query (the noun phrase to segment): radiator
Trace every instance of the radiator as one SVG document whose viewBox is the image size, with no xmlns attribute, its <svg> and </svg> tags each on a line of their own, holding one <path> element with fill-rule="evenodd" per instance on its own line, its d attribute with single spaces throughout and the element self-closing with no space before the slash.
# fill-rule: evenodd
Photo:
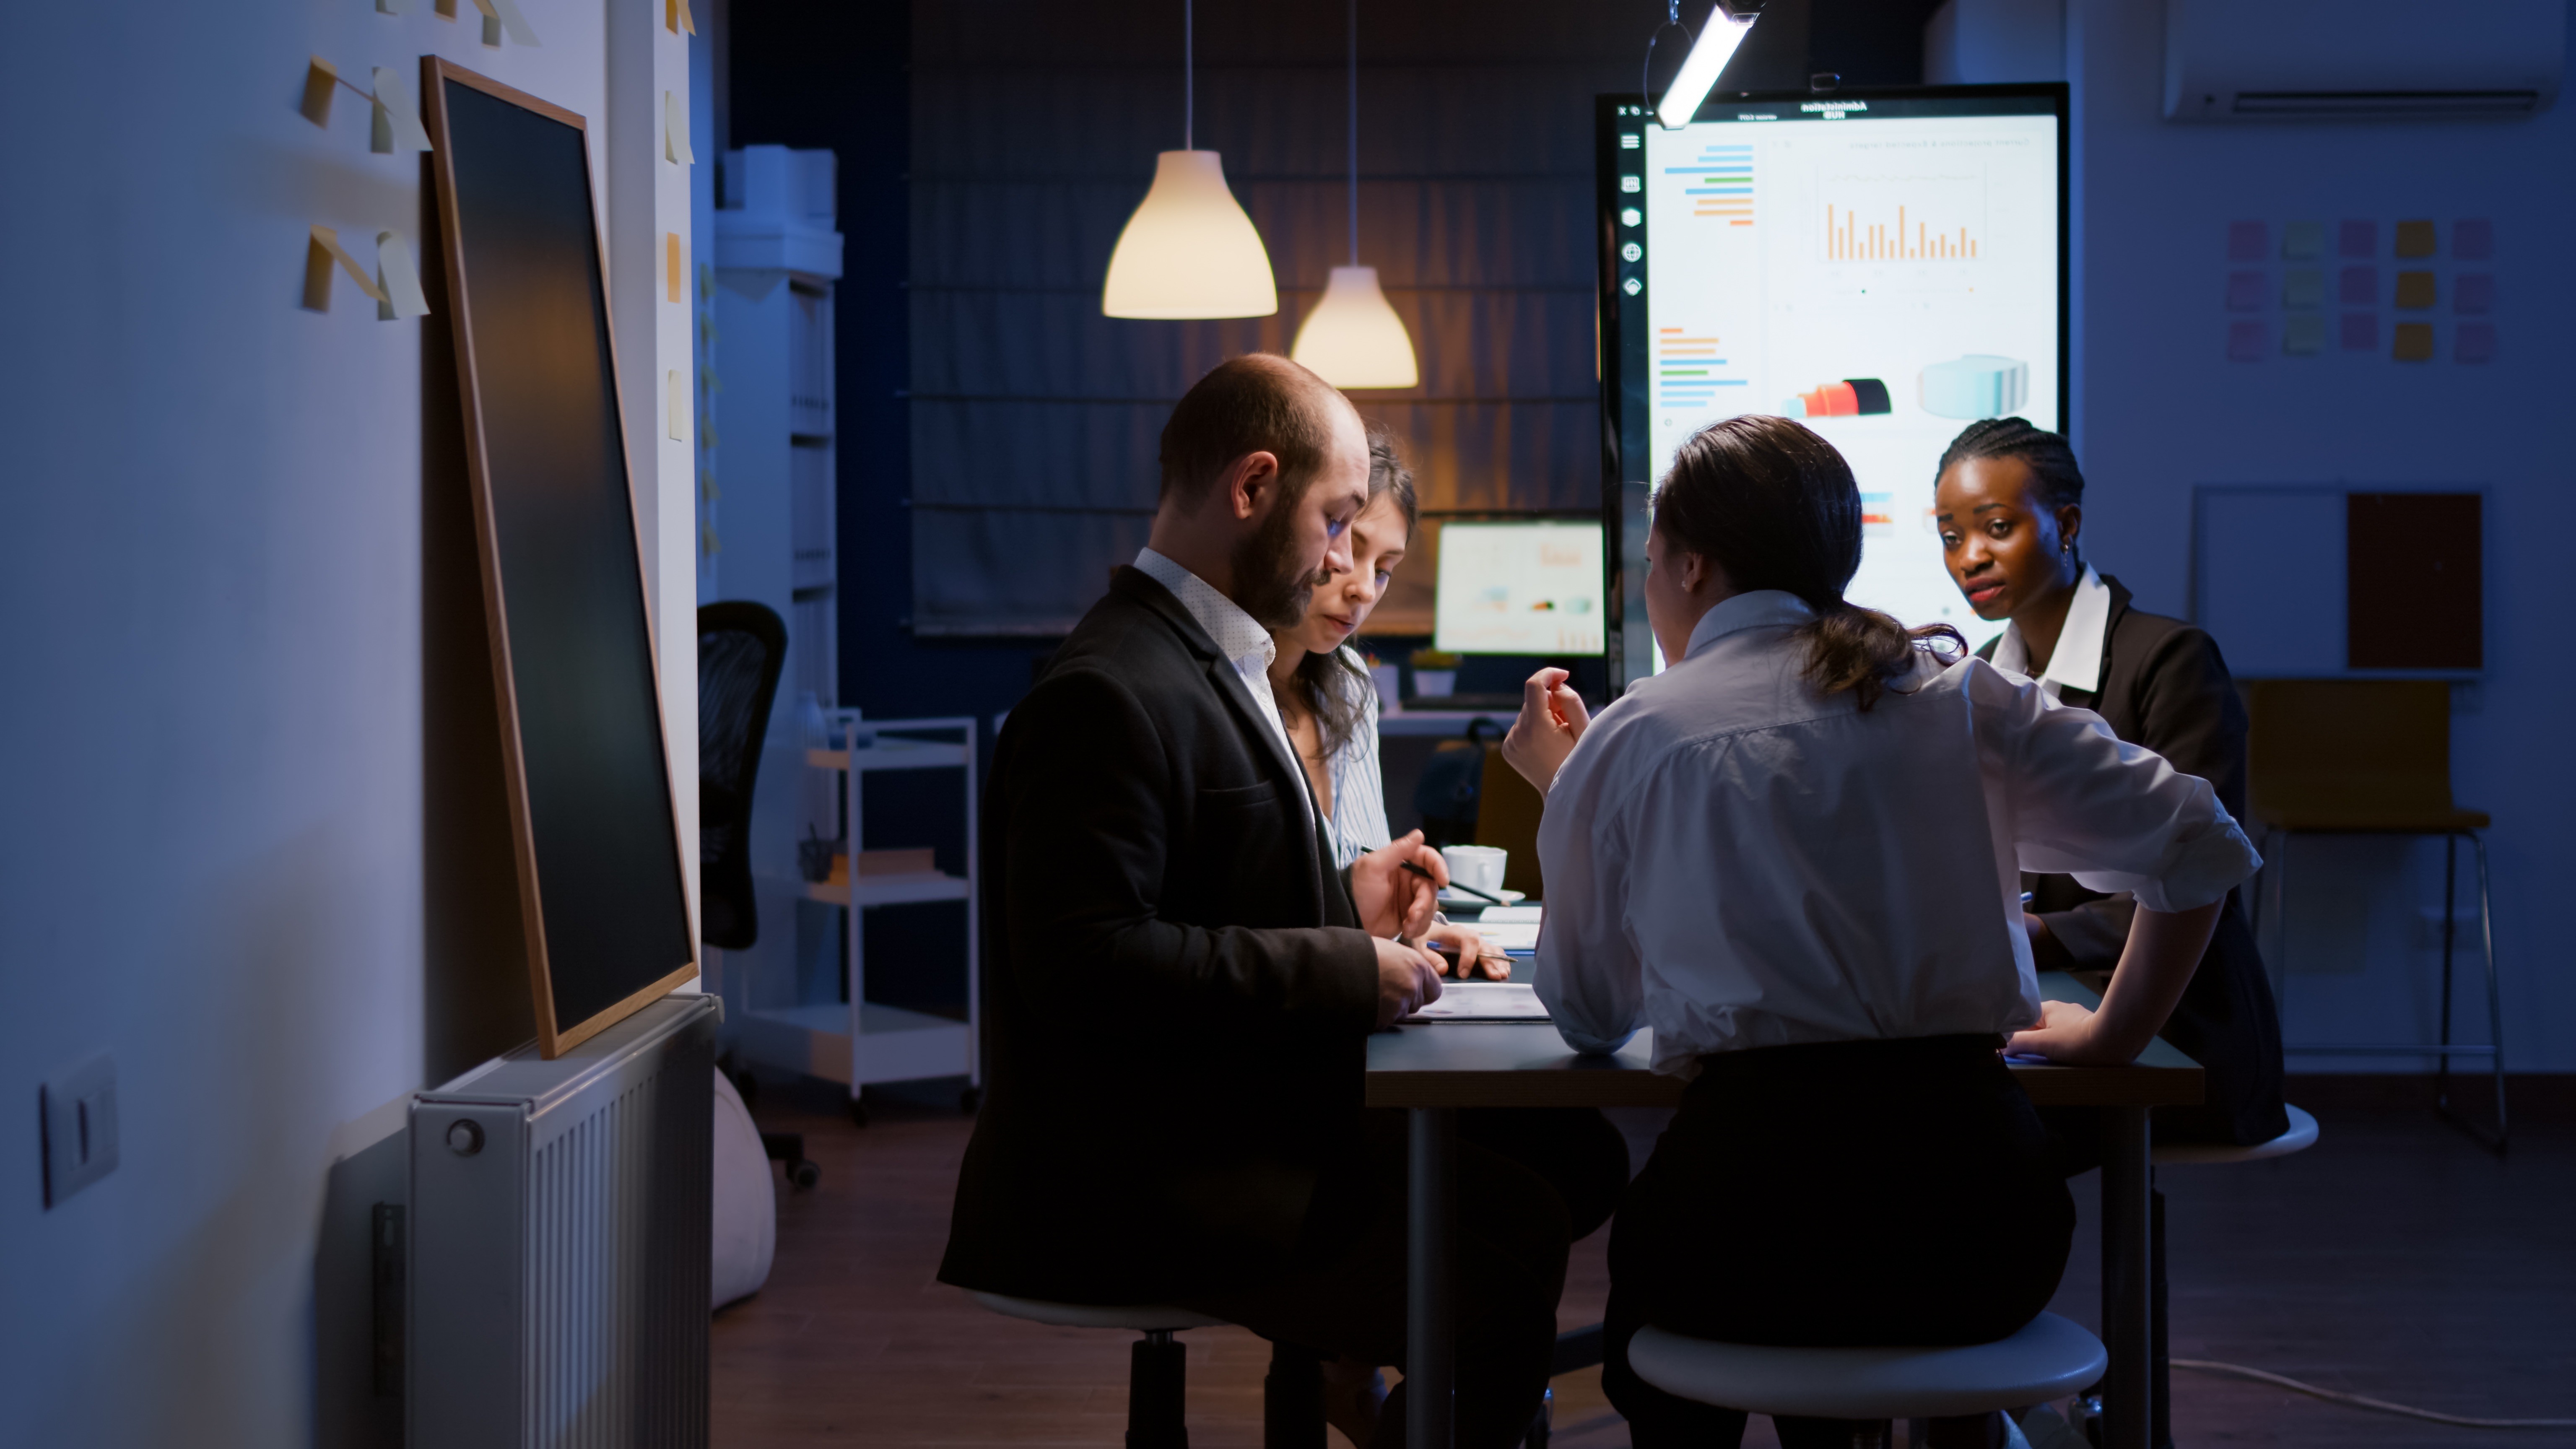
<svg viewBox="0 0 2576 1449">
<path fill-rule="evenodd" d="M 676 995 L 659 1000 L 553 1062 L 538 1059 L 533 1046 L 412 1101 L 410 1136 L 411 1193 L 404 1397 L 408 1449 L 704 1449 L 708 1439 L 712 1068 L 718 1003 L 706 995 Z"/>
</svg>

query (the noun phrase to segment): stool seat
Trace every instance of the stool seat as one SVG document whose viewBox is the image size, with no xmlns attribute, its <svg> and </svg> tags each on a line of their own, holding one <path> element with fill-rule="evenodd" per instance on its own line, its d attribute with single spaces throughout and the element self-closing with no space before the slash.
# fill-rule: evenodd
<svg viewBox="0 0 2576 1449">
<path fill-rule="evenodd" d="M 1184 1309 L 1162 1305 L 1081 1305 L 1020 1298 L 968 1289 L 968 1296 L 981 1306 L 996 1313 L 1055 1326 L 1157 1332 L 1225 1326 L 1226 1320 Z"/>
<path fill-rule="evenodd" d="M 2312 1115 L 2295 1106 L 2284 1104 L 2290 1126 L 2280 1135 L 2261 1143 L 2246 1145 L 2180 1142 L 2154 1146 L 2152 1160 L 2157 1165 L 2198 1165 L 2248 1162 L 2289 1155 L 2313 1146 L 2319 1138 L 2318 1124 Z"/>
<path fill-rule="evenodd" d="M 2101 1377 L 2108 1359 L 2096 1337 L 2065 1318 L 2044 1312 L 2013 1335 L 1997 1342 L 1973 1346 L 1828 1348 L 1745 1345 L 1688 1338 L 1651 1327 L 1640 1330 L 1629 1343 L 1629 1362 L 1642 1379 L 1669 1394 L 1712 1405 L 1779 1416 L 1867 1420 L 1954 1417 L 2025 1406 L 2072 1393 Z"/>
</svg>

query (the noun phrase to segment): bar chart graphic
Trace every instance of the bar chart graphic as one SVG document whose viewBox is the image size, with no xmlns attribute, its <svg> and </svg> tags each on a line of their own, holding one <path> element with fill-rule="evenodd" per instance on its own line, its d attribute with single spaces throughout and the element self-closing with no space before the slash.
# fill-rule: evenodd
<svg viewBox="0 0 2576 1449">
<path fill-rule="evenodd" d="M 1692 217 L 1719 220 L 1730 226 L 1749 227 L 1754 224 L 1754 158 L 1751 144 L 1708 143 L 1686 164 L 1663 167 L 1664 174 L 1682 179 L 1682 193 L 1688 200 Z"/>
<path fill-rule="evenodd" d="M 1973 261 L 1981 259 L 1984 230 L 1985 177 L 1979 171 L 1944 174 L 1901 175 L 1865 174 L 1819 176 L 1821 259 L 1830 262 L 1865 261 Z"/>
<path fill-rule="evenodd" d="M 1705 407 L 1715 401 L 1722 389 L 1746 387 L 1748 381 L 1730 361 L 1715 330 L 1685 327 L 1658 327 L 1655 339 L 1655 389 L 1657 405 L 1665 409 Z"/>
</svg>

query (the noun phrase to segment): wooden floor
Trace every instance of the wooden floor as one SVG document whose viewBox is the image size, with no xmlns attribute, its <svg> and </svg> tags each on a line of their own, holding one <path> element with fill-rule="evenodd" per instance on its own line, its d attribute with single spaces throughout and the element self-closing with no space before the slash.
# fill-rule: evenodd
<svg viewBox="0 0 2576 1449">
<path fill-rule="evenodd" d="M 2509 1159 L 2495 1159 L 2417 1108 L 2320 1105 L 2321 1145 L 2295 1158 L 2247 1166 L 2165 1170 L 2172 1262 L 2173 1354 L 2256 1366 L 2334 1388 L 2474 1417 L 2576 1417 L 2576 1122 L 2522 1121 Z M 985 1313 L 933 1280 L 967 1128 L 952 1087 L 879 1103 L 862 1131 L 837 1112 L 835 1088 L 766 1081 L 757 1110 L 765 1131 L 801 1131 L 823 1178 L 811 1192 L 780 1191 L 777 1263 L 765 1290 L 717 1316 L 713 1335 L 715 1444 L 721 1449 L 795 1449 L 811 1445 L 1120 1445 L 1128 1335 L 1050 1329 Z M 2176 1371 L 2175 1420 L 2178 1444 L 2389 1446 L 2576 1444 L 2576 1432 L 2464 1430 L 2329 1405 L 2265 1386 Z M 1190 1332 L 1190 1430 L 1194 1449 L 1256 1449 L 1266 1346 L 1238 1329 Z M 1556 1380 L 1558 1443 L 1566 1449 L 1625 1447 L 1626 1429 L 1601 1396 L 1596 1369 Z M 2086 1225 L 2054 1308 L 2082 1323 L 2095 1323 L 2094 1204 L 2091 1177 L 2075 1184 Z M 1597 1320 L 1607 1291 L 1603 1232 L 1577 1247 L 1560 1320 L 1569 1327 Z M 1662 1114 L 1640 1111 L 1621 1118 L 1642 1163 Z M 1759 1418 L 1746 1444 L 1774 1443 Z"/>
</svg>

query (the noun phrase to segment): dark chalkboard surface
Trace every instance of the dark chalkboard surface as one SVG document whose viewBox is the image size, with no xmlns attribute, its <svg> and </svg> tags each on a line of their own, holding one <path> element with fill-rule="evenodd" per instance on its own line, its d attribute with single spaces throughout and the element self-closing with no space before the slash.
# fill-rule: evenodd
<svg viewBox="0 0 2576 1449">
<path fill-rule="evenodd" d="M 693 975 L 695 960 L 620 407 L 583 118 L 431 57 L 423 61 L 460 382 L 513 804 L 519 871 L 541 1048 L 551 1058 Z"/>
</svg>

